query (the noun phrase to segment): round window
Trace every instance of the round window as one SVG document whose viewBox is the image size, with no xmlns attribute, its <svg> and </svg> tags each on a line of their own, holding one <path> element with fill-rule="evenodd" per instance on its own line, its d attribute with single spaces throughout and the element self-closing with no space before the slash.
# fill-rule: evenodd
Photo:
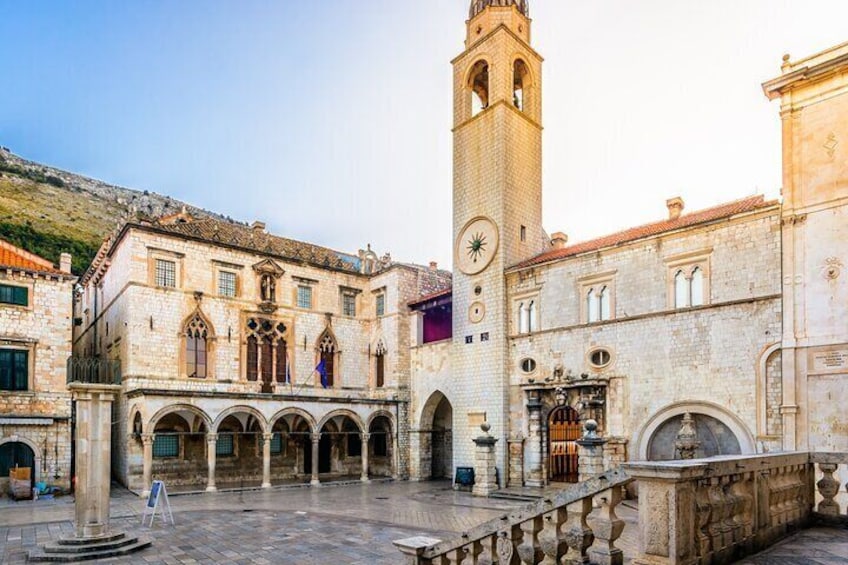
<svg viewBox="0 0 848 565">
<path fill-rule="evenodd" d="M 536 361 L 530 358 L 526 358 L 520 362 L 521 370 L 526 373 L 531 373 L 535 371 L 536 367 Z"/>
<path fill-rule="evenodd" d="M 596 368 L 601 368 L 607 366 L 611 361 L 611 356 L 610 352 L 606 349 L 596 349 L 590 353 L 589 358 L 591 365 Z"/>
</svg>

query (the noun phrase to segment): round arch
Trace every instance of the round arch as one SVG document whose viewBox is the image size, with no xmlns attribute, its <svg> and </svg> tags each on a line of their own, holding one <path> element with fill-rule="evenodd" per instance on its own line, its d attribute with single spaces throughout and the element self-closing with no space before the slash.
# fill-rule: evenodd
<svg viewBox="0 0 848 565">
<path fill-rule="evenodd" d="M 34 467 L 32 477 L 33 483 L 40 481 L 41 477 L 42 455 L 36 443 L 28 438 L 16 435 L 12 435 L 4 438 L 0 438 L 0 446 L 9 443 L 22 443 L 31 449 L 33 453 L 33 465 Z"/>
<path fill-rule="evenodd" d="M 704 401 L 682 401 L 666 406 L 655 413 L 642 427 L 637 437 L 638 460 L 647 460 L 650 441 L 660 426 L 668 420 L 686 413 L 701 414 L 712 417 L 726 425 L 739 442 L 740 449 L 742 454 L 751 454 L 756 452 L 754 437 L 746 425 L 739 417 L 717 404 Z"/>
<path fill-rule="evenodd" d="M 178 412 L 183 411 L 191 413 L 200 418 L 201 418 L 208 432 L 212 430 L 212 421 L 206 412 L 196 406 L 185 404 L 175 404 L 164 407 L 155 413 L 150 419 L 146 428 L 149 430 L 155 430 L 157 424 L 163 417 L 173 412 Z"/>
<path fill-rule="evenodd" d="M 319 432 L 323 429 L 324 425 L 335 417 L 342 416 L 350 418 L 357 426 L 360 432 L 364 432 L 366 431 L 359 415 L 352 411 L 347 409 L 336 409 L 325 415 L 318 423 L 315 429 Z"/>
<path fill-rule="evenodd" d="M 372 424 L 376 419 L 381 417 L 386 418 L 389 422 L 391 426 L 393 434 L 396 430 L 396 423 L 393 414 L 388 411 L 384 410 L 378 410 L 369 415 L 365 423 L 366 425 L 366 429 L 370 430 Z"/>
<path fill-rule="evenodd" d="M 301 408 L 293 407 L 288 407 L 279 411 L 270 418 L 268 430 L 273 430 L 274 427 L 279 420 L 289 415 L 297 415 L 304 419 L 307 423 L 312 433 L 317 433 L 321 429 L 316 427 L 316 420 L 311 414 Z"/>
<path fill-rule="evenodd" d="M 218 428 L 221 424 L 228 416 L 243 413 L 251 415 L 259 422 L 261 430 L 264 433 L 268 431 L 268 422 L 262 413 L 255 408 L 243 405 L 238 405 L 226 409 L 220 413 L 214 421 L 212 429 L 214 433 L 217 433 Z"/>
<path fill-rule="evenodd" d="M 134 404 L 129 413 L 127 423 L 128 424 L 127 429 L 131 431 L 130 433 L 144 433 L 145 427 L 144 425 L 145 421 L 144 412 L 142 408 L 139 404 Z M 135 429 L 135 418 L 139 418 L 140 422 L 140 430 Z"/>
</svg>

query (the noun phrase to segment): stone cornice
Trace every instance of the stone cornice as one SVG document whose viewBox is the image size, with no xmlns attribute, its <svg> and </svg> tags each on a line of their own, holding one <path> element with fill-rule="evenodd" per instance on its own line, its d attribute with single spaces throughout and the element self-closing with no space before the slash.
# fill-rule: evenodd
<svg viewBox="0 0 848 565">
<path fill-rule="evenodd" d="M 762 84 L 764 94 L 771 100 L 781 97 L 785 92 L 792 89 L 802 83 L 825 78 L 848 68 L 848 52 L 833 58 L 810 66 L 805 65 L 791 71 L 793 64 L 787 67 L 788 72 L 776 78 Z M 818 56 L 814 56 L 810 61 L 814 60 Z"/>
<path fill-rule="evenodd" d="M 126 398 L 134 398 L 142 396 L 184 397 L 188 395 L 194 398 L 220 398 L 235 400 L 252 400 L 285 401 L 355 404 L 375 404 L 388 406 L 405 403 L 409 401 L 402 399 L 354 398 L 327 396 L 317 396 L 305 394 L 300 394 L 236 392 L 225 392 L 190 390 L 173 390 L 142 387 L 130 390 L 125 393 Z"/>
</svg>

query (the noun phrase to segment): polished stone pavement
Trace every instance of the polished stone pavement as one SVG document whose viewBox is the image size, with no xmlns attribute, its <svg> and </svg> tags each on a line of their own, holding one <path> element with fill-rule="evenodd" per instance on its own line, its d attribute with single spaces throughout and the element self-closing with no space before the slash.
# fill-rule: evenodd
<svg viewBox="0 0 848 565">
<path fill-rule="evenodd" d="M 764 551 L 741 562 L 742 565 L 848 565 L 848 529 L 842 528 L 829 528 L 821 527 L 804 530 L 778 543 Z"/>
</svg>

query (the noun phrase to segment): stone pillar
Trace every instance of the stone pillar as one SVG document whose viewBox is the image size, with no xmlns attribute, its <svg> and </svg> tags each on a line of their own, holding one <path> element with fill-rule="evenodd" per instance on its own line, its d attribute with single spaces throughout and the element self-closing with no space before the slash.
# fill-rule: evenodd
<svg viewBox="0 0 848 565">
<path fill-rule="evenodd" d="M 151 433 L 146 433 L 141 435 L 143 446 L 143 483 L 141 497 L 145 499 L 149 494 L 152 482 L 152 469 L 153 447 L 155 436 Z"/>
<path fill-rule="evenodd" d="M 604 472 L 604 447 L 606 440 L 597 435 L 597 429 L 598 425 L 596 421 L 590 419 L 585 422 L 584 427 L 584 434 L 582 438 L 576 441 L 578 448 L 578 480 L 582 482 Z"/>
<path fill-rule="evenodd" d="M 483 422 L 480 427 L 483 433 L 478 437 L 473 440 L 476 445 L 475 454 L 474 476 L 475 481 L 472 492 L 475 496 L 487 496 L 498 489 L 496 465 L 496 453 L 495 446 L 498 440 L 488 433 L 491 427 L 488 422 Z"/>
<path fill-rule="evenodd" d="M 321 433 L 311 433 L 312 449 L 312 468 L 310 485 L 317 486 L 320 486 L 319 473 L 319 444 L 321 436 Z"/>
<path fill-rule="evenodd" d="M 271 488 L 271 442 L 273 437 L 273 433 L 262 433 L 263 445 L 263 480 L 261 488 Z"/>
<path fill-rule="evenodd" d="M 707 468 L 707 464 L 694 464 L 683 466 L 678 462 L 663 463 L 659 462 L 624 463 L 622 467 L 628 475 L 636 480 L 638 486 L 639 520 L 639 548 L 637 556 L 632 562 L 636 565 L 689 565 L 698 561 L 695 544 L 697 527 L 695 485 Z"/>
<path fill-rule="evenodd" d="M 207 455 L 208 477 L 206 492 L 213 492 L 217 491 L 215 483 L 216 451 L 218 435 L 214 433 L 207 433 L 206 437 L 207 443 Z"/>
<path fill-rule="evenodd" d="M 369 475 L 369 453 L 368 453 L 370 434 L 368 433 L 360 433 L 361 441 L 361 461 L 362 465 L 361 476 L 361 482 L 366 483 L 370 482 Z"/>
<path fill-rule="evenodd" d="M 527 472 L 525 480 L 526 486 L 537 487 L 542 487 L 545 483 L 544 470 L 542 456 L 542 442 L 543 444 L 541 415 L 542 403 L 538 391 L 530 391 L 531 395 L 527 404 L 529 428 L 527 442 Z"/>
<path fill-rule="evenodd" d="M 93 384 L 83 384 L 74 382 L 69 385 L 73 400 L 76 404 L 76 458 L 75 525 L 77 538 L 96 538 L 108 535 L 109 529 L 111 462 L 111 406 L 116 394 L 120 393 L 120 386 Z"/>
<path fill-rule="evenodd" d="M 511 487 L 520 487 L 524 486 L 524 437 L 513 437 L 508 440 L 509 465 L 508 480 L 507 484 Z"/>
</svg>

